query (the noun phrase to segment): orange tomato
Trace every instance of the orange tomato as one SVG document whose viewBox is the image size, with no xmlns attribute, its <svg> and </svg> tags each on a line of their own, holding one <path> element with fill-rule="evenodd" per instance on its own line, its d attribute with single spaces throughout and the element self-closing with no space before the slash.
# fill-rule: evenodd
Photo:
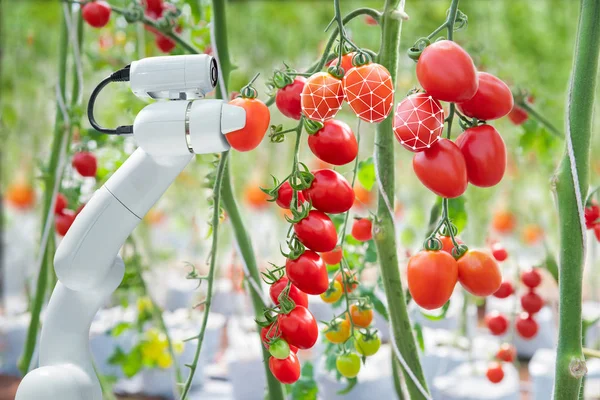
<svg viewBox="0 0 600 400">
<path fill-rule="evenodd" d="M 267 201 L 270 197 L 260 189 L 259 185 L 255 184 L 251 184 L 245 187 L 244 196 L 245 202 L 253 208 L 260 209 L 266 207 L 269 203 Z"/>
<path fill-rule="evenodd" d="M 269 127 L 270 121 L 270 112 L 267 106 L 261 100 L 257 99 L 239 97 L 230 101 L 229 104 L 239 106 L 245 109 L 246 113 L 246 125 L 242 129 L 231 132 L 225 135 L 226 140 L 228 141 L 232 148 L 241 152 L 249 151 L 254 149 L 260 144 L 266 133 Z"/>
<path fill-rule="evenodd" d="M 367 207 L 371 205 L 374 199 L 374 195 L 372 192 L 368 191 L 359 184 L 356 184 L 354 188 L 355 197 L 354 206 Z"/>
<path fill-rule="evenodd" d="M 469 250 L 457 261 L 458 265 L 458 280 L 467 291 L 474 295 L 482 297 L 488 296 L 496 292 L 499 288 L 502 282 L 502 278 L 499 266 L 492 256 L 485 252 L 478 250 Z"/>
<path fill-rule="evenodd" d="M 350 52 L 342 56 L 341 66 L 345 73 L 349 71 L 353 66 L 352 61 L 353 56 L 357 53 L 353 52 Z M 328 65 L 328 67 L 335 66 L 338 64 L 338 57 L 336 56 Z"/>
<path fill-rule="evenodd" d="M 350 283 L 357 280 L 355 273 L 348 270 L 349 269 L 343 268 L 343 277 L 340 272 L 336 273 L 335 278 L 344 288 L 344 292 L 349 293 L 353 291 L 359 285 L 356 282 Z M 344 280 L 346 281 L 346 285 L 344 285 Z"/>
<path fill-rule="evenodd" d="M 458 278 L 458 266 L 456 260 L 446 252 L 442 251 L 433 251 L 423 250 L 411 257 L 408 264 L 407 271 L 408 288 L 414 301 L 421 307 L 430 310 L 442 307 L 449 299 L 452 294 Z"/>
<path fill-rule="evenodd" d="M 513 232 L 517 223 L 515 215 L 511 211 L 505 210 L 499 210 L 495 212 L 493 217 L 492 224 L 493 229 L 499 233 L 504 234 L 509 234 Z"/>
<path fill-rule="evenodd" d="M 446 252 L 452 255 L 452 250 L 454 249 L 454 245 L 450 236 L 439 236 L 438 239 L 440 240 L 442 244 L 442 248 L 441 250 Z M 462 240 L 457 237 L 455 237 L 456 242 L 460 245 L 465 243 Z"/>
<path fill-rule="evenodd" d="M 333 265 L 337 264 L 342 261 L 343 255 L 343 251 L 340 246 L 335 246 L 337 247 L 333 250 L 328 252 L 320 253 L 320 255 L 324 262 L 328 265 Z"/>
<path fill-rule="evenodd" d="M 341 108 L 344 99 L 344 95 L 342 81 L 327 72 L 319 72 L 309 77 L 303 89 L 301 96 L 301 101 L 302 113 L 309 119 L 323 122 L 334 117 Z"/>
<path fill-rule="evenodd" d="M 17 208 L 23 210 L 27 210 L 33 208 L 36 198 L 35 192 L 33 188 L 30 184 L 23 182 L 15 182 L 8 186 L 6 193 L 6 199 L 8 203 Z"/>
<path fill-rule="evenodd" d="M 361 307 L 353 303 L 350 307 L 350 317 L 352 321 L 355 326 L 363 328 L 367 328 L 371 323 L 373 319 L 373 311 L 371 308 L 367 308 Z"/>
<path fill-rule="evenodd" d="M 523 242 L 529 245 L 534 245 L 538 243 L 542 239 L 544 235 L 544 231 L 539 225 L 535 224 L 527 224 L 523 229 L 522 234 L 522 238 Z"/>
<path fill-rule="evenodd" d="M 351 333 L 350 324 L 347 319 L 340 318 L 336 318 L 333 324 L 327 327 L 325 331 L 325 335 L 328 340 L 332 343 L 338 344 L 346 341 L 350 337 Z"/>
</svg>

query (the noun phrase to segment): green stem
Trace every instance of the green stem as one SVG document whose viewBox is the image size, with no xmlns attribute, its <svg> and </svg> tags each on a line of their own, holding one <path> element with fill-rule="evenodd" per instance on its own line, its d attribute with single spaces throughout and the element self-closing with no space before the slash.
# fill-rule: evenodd
<svg viewBox="0 0 600 400">
<path fill-rule="evenodd" d="M 559 138 L 564 138 L 564 136 L 561 131 L 560 131 L 544 116 L 531 105 L 525 101 L 523 101 L 516 104 L 547 128 L 553 135 Z"/>
<path fill-rule="evenodd" d="M 212 299 L 214 275 L 216 264 L 218 244 L 218 230 L 221 211 L 221 190 L 225 168 L 226 168 L 229 154 L 228 152 L 223 152 L 219 161 L 213 192 L 213 205 L 212 228 L 212 234 L 213 238 L 210 256 L 210 264 L 207 279 L 207 289 L 206 298 L 204 301 L 204 310 L 200 330 L 197 336 L 198 343 L 194 355 L 192 363 L 187 365 L 190 369 L 190 373 L 184 385 L 180 399 L 185 400 L 189 392 L 197 366 L 203 342 L 210 310 Z"/>
<path fill-rule="evenodd" d="M 401 279 L 397 253 L 397 248 L 392 210 L 388 210 L 387 202 L 384 196 L 388 196 L 390 204 L 393 204 L 393 198 L 395 191 L 395 184 L 394 135 L 392 129 L 393 114 L 391 114 L 377 126 L 375 149 L 376 167 L 380 185 L 375 232 L 374 237 L 379 257 L 382 278 L 387 299 L 391 326 L 394 334 L 395 344 L 410 368 L 423 387 L 427 388 L 410 322 L 408 315 Z M 386 0 L 381 23 L 383 31 L 381 45 L 377 62 L 387 68 L 394 80 L 397 75 L 398 67 L 398 57 L 401 28 L 401 21 L 394 18 L 392 14 L 399 6 L 401 0 Z M 411 399 L 420 399 L 424 397 L 405 370 L 405 380 Z"/>
<path fill-rule="evenodd" d="M 582 287 L 584 256 L 584 229 L 582 225 L 580 215 L 589 185 L 589 166 L 591 133 L 600 46 L 600 2 L 596 0 L 582 0 L 574 54 L 573 68 L 569 86 L 566 116 L 566 150 L 553 181 L 558 201 L 560 234 L 559 305 L 559 334 L 556 365 L 554 399 L 576 399 L 579 391 L 585 363 L 582 348 Z M 579 188 L 575 187 L 572 168 L 577 172 Z M 570 152 L 576 165 L 571 165 Z M 581 195 L 579 199 L 575 196 L 578 189 Z"/>
<path fill-rule="evenodd" d="M 41 263 L 37 278 L 36 289 L 31 310 L 31 319 L 28 328 L 23 353 L 18 363 L 19 370 L 24 375 L 28 372 L 36 345 L 40 322 L 39 318 L 46 296 L 48 277 L 49 257 L 55 251 L 48 246 L 49 239 L 45 247 L 40 250 Z M 57 169 L 60 159 L 61 147 L 65 137 L 70 131 L 65 128 L 62 114 L 57 101 L 57 107 L 50 159 L 44 172 L 44 194 L 41 229 L 42 235 L 46 229 L 46 224 L 53 224 L 53 218 L 47 218 L 52 204 L 54 187 L 57 177 L 53 174 Z M 69 45 L 68 30 L 65 17 L 63 13 L 59 49 L 58 88 L 64 100 L 66 96 L 67 61 Z M 54 235 L 51 231 L 48 235 Z"/>
<path fill-rule="evenodd" d="M 399 362 L 394 352 L 392 350 L 391 354 L 392 360 L 392 371 L 394 387 L 397 395 L 398 400 L 405 400 L 405 398 L 402 383 L 401 367 Z"/>
</svg>

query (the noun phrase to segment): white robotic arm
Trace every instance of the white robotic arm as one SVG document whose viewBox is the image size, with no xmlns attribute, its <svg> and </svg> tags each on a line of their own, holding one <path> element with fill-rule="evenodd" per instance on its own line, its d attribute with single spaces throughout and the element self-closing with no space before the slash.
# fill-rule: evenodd
<svg viewBox="0 0 600 400">
<path fill-rule="evenodd" d="M 204 55 L 148 58 L 132 63 L 129 71 L 132 89 L 138 97 L 170 98 L 175 101 L 160 101 L 146 106 L 137 116 L 131 130 L 139 147 L 100 189 L 94 195 L 76 219 L 56 251 L 54 262 L 55 270 L 59 281 L 50 299 L 41 333 L 39 368 L 26 375 L 18 389 L 16 400 L 102 400 L 101 390 L 93 369 L 89 349 L 89 329 L 94 316 L 111 293 L 117 288 L 123 277 L 124 266 L 117 254 L 124 242 L 143 217 L 162 195 L 195 154 L 215 153 L 228 150 L 229 146 L 223 135 L 244 127 L 246 122 L 245 110 L 218 100 L 187 100 L 212 90 L 217 82 L 216 64 L 211 56 Z M 93 98 L 89 110 L 93 110 Z"/>
</svg>

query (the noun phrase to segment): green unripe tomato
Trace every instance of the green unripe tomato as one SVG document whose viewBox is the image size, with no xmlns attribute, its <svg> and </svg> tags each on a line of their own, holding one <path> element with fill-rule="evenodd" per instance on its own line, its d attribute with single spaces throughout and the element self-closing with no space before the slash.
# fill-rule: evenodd
<svg viewBox="0 0 600 400">
<path fill-rule="evenodd" d="M 271 355 L 275 358 L 282 360 L 288 358 L 290 353 L 290 348 L 288 344 L 284 339 L 278 339 L 269 345 L 269 351 Z"/>
<path fill-rule="evenodd" d="M 358 331 L 355 331 L 355 347 L 358 353 L 363 356 L 371 356 L 376 354 L 379 349 L 381 344 L 381 340 L 377 334 L 372 335 L 370 337 Z"/>
<path fill-rule="evenodd" d="M 347 378 L 355 378 L 358 374 L 360 370 L 360 357 L 355 353 L 340 354 L 336 359 L 336 366 L 341 375 Z"/>
</svg>

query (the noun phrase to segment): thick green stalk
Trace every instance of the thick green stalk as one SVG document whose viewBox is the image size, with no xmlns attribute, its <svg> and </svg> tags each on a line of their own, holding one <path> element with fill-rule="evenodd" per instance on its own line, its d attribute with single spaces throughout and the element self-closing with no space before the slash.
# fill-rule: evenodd
<svg viewBox="0 0 600 400">
<path fill-rule="evenodd" d="M 566 151 L 554 179 L 554 184 L 558 202 L 561 246 L 560 250 L 559 283 L 560 298 L 559 309 L 559 335 L 555 379 L 554 398 L 558 400 L 577 399 L 582 378 L 586 372 L 584 355 L 582 349 L 582 288 L 585 233 L 580 216 L 588 189 L 589 177 L 590 144 L 600 45 L 600 0 L 582 0 L 574 54 L 573 68 L 569 88 L 566 115 Z M 578 188 L 575 186 L 572 169 L 578 177 Z M 579 199 L 576 195 L 577 188 L 581 195 Z"/>
<path fill-rule="evenodd" d="M 229 162 L 225 167 L 222 185 L 222 201 L 234 231 L 235 238 L 243 260 L 252 279 L 256 282 L 260 282 L 260 275 L 250 237 L 244 225 L 233 190 L 229 165 Z M 214 40 L 218 54 L 220 66 L 221 81 L 224 85 L 221 91 L 220 84 L 216 91 L 217 97 L 221 97 L 222 93 L 227 93 L 227 87 L 231 70 L 233 66 L 230 59 L 227 42 L 226 16 L 225 1 L 221 0 L 213 0 L 213 20 L 215 36 Z M 270 355 L 266 349 L 261 345 L 263 353 L 264 366 L 268 387 L 268 395 L 270 400 L 283 400 L 285 396 L 283 387 L 280 382 L 276 380 L 269 370 L 268 363 Z M 261 294 L 255 292 L 254 288 L 250 287 L 250 293 L 256 316 L 262 316 L 264 306 Z"/>
<path fill-rule="evenodd" d="M 395 343 L 408 365 L 424 388 L 427 388 L 408 314 L 401 279 L 397 254 L 397 248 L 392 210 L 388 209 L 388 203 L 391 208 L 394 204 L 395 182 L 394 137 L 392 129 L 393 112 L 377 128 L 375 150 L 376 167 L 380 188 L 377 211 L 377 218 L 374 237 L 379 257 L 381 271 Z M 394 13 L 400 4 L 400 0 L 387 0 L 382 17 L 382 40 L 378 59 L 379 63 L 387 68 L 394 80 L 397 74 L 401 27 L 401 21 Z M 405 370 L 405 380 L 411 399 L 422 399 L 423 396 Z"/>
<path fill-rule="evenodd" d="M 48 278 L 49 258 L 54 251 L 48 246 L 49 240 L 45 247 L 40 250 L 41 263 L 37 278 L 36 289 L 31 308 L 31 318 L 22 355 L 18 363 L 18 368 L 24 376 L 28 372 L 36 345 L 40 322 L 39 318 L 46 296 Z M 46 218 L 49 215 L 55 183 L 55 172 L 58 166 L 64 135 L 69 134 L 69 130 L 65 129 L 63 117 L 57 102 L 57 107 L 50 159 L 44 172 L 44 192 L 41 229 L 42 235 L 46 227 L 46 223 L 51 224 L 54 220 Z M 65 99 L 66 91 L 67 61 L 69 45 L 68 29 L 65 17 L 63 13 L 59 50 L 58 87 L 63 99 Z"/>
</svg>

